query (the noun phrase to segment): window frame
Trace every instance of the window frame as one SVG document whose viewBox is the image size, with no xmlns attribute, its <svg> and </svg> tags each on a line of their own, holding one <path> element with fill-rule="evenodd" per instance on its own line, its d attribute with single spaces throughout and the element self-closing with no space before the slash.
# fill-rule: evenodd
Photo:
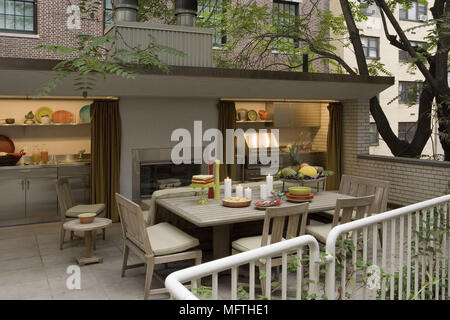
<svg viewBox="0 0 450 320">
<path fill-rule="evenodd" d="M 5 19 L 4 24 L 5 22 L 5 28 L 0 28 L 0 33 L 23 34 L 33 35 L 37 35 L 38 33 L 38 26 L 37 19 L 38 15 L 37 0 L 4 0 L 4 13 L 0 14 L 1 15 L 3 15 Z M 15 24 L 16 16 L 20 16 L 24 18 L 27 17 L 31 17 L 25 15 L 25 7 L 24 10 L 24 14 L 22 15 L 16 15 L 16 3 L 17 3 L 20 2 L 24 4 L 27 3 L 32 3 L 33 5 L 33 30 L 8 29 L 6 27 L 6 17 L 12 15 L 14 18 L 14 26 Z M 7 14 L 6 11 L 6 5 L 7 1 L 13 1 L 14 3 L 14 14 Z M 25 27 L 25 23 L 24 21 L 24 25 Z"/>
<path fill-rule="evenodd" d="M 422 84 L 422 83 L 414 81 L 399 81 L 398 84 L 398 100 L 399 104 L 409 104 L 408 101 L 406 101 L 402 100 L 403 92 L 401 89 L 403 89 L 404 84 L 408 84 L 408 88 L 410 85 L 421 86 Z M 416 101 L 413 105 L 419 104 L 420 98 L 420 94 L 418 94 L 417 97 Z"/>
<path fill-rule="evenodd" d="M 364 3 L 368 5 L 369 6 L 366 8 L 361 8 L 360 6 L 360 12 L 368 17 L 380 17 L 380 8 L 374 3 L 369 5 L 370 4 Z M 367 10 L 372 6 L 375 6 L 377 12 L 374 14 L 367 14 Z M 361 4 L 363 4 L 363 1 L 361 1 Z"/>
<path fill-rule="evenodd" d="M 226 32 L 222 30 L 214 30 L 214 33 L 218 33 L 217 35 L 213 33 L 213 48 L 217 49 L 221 48 L 225 43 L 226 45 L 227 39 Z M 222 10 L 222 13 L 226 12 L 223 6 L 223 2 L 227 0 L 216 0 L 215 3 L 217 4 L 218 1 L 220 1 L 220 6 L 217 6 L 216 10 Z M 201 10 L 200 8 L 200 4 L 198 4 L 198 12 L 199 14 L 198 18 L 202 18 L 200 15 Z M 220 37 L 220 43 L 215 40 L 219 39 Z M 210 13 L 213 11 L 208 11 L 206 12 Z M 214 16 L 213 19 L 215 19 Z"/>
<path fill-rule="evenodd" d="M 273 0 L 272 3 L 272 23 L 275 23 L 275 12 L 273 8 L 275 4 L 283 5 L 290 5 L 294 6 L 294 15 L 295 17 L 299 17 L 300 13 L 300 7 L 301 1 L 278 0 L 277 0 Z M 275 43 L 275 46 L 272 51 L 274 53 L 279 53 L 279 48 L 277 48 Z M 294 39 L 292 39 L 296 48 L 300 47 L 299 46 L 299 41 L 294 41 Z"/>
<path fill-rule="evenodd" d="M 369 146 L 379 146 L 379 140 L 380 140 L 379 136 L 379 132 L 377 128 L 376 122 L 370 122 L 369 125 Z M 374 126 L 374 131 L 373 129 Z M 375 141 L 376 138 L 376 143 Z"/>
<path fill-rule="evenodd" d="M 416 5 L 415 10 L 415 19 L 410 19 L 409 16 L 408 11 L 404 11 L 402 6 L 400 6 L 399 11 L 399 20 L 405 21 L 420 22 L 427 22 L 428 20 L 428 5 L 424 5 L 419 3 L 418 1 L 414 1 L 415 5 Z M 423 7 L 425 12 L 424 15 L 427 17 L 425 21 L 421 20 L 419 20 L 419 16 L 423 15 L 424 14 L 419 14 L 420 10 L 419 11 L 419 6 L 422 6 L 422 9 Z M 402 12 L 406 12 L 407 18 L 402 17 Z"/>
<path fill-rule="evenodd" d="M 380 57 L 380 39 L 379 37 L 365 36 L 361 36 L 361 43 L 363 39 L 368 39 L 368 46 L 364 48 L 364 44 L 362 43 L 365 56 L 366 59 L 379 59 Z M 370 40 L 376 40 L 376 45 L 377 43 L 376 50 L 376 57 L 373 57 L 367 56 L 365 51 L 367 48 L 367 54 L 368 54 L 371 47 L 370 46 Z"/>
<path fill-rule="evenodd" d="M 105 30 L 112 24 L 114 19 L 113 14 L 111 17 L 111 23 L 107 25 L 106 24 L 106 19 L 107 11 L 111 11 L 109 12 L 113 13 L 113 7 L 112 9 L 113 3 L 112 5 L 112 0 L 103 0 L 103 30 Z M 108 8 L 107 10 L 106 6 L 106 2 L 109 1 L 111 2 L 111 9 Z"/>
<path fill-rule="evenodd" d="M 399 62 L 405 62 L 410 56 L 408 52 L 404 50 L 400 49 L 399 50 Z M 410 41 L 413 48 L 414 47 L 419 47 L 426 43 L 427 42 L 419 41 Z M 402 59 L 402 55 L 406 56 Z"/>
<path fill-rule="evenodd" d="M 405 141 L 409 143 L 411 143 L 414 137 L 415 133 L 417 129 L 417 122 L 405 121 L 407 122 L 398 122 L 398 132 L 397 136 L 399 140 Z M 402 125 L 407 124 L 411 125 L 410 126 L 408 129 L 403 132 L 400 132 L 400 127 L 401 123 Z M 415 129 L 414 130 L 411 134 L 411 129 Z M 409 135 L 410 140 L 408 140 L 408 133 Z"/>
</svg>

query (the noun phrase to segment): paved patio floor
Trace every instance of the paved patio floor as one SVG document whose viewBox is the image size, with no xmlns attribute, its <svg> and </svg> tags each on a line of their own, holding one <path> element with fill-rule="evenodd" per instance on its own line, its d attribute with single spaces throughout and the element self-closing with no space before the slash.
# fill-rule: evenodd
<svg viewBox="0 0 450 320">
<path fill-rule="evenodd" d="M 5 228 L 0 228 L 0 299 L 54 299 L 58 300 L 75 299 L 94 299 L 98 300 L 113 299 L 143 299 L 143 295 L 145 279 L 145 268 L 140 268 L 128 270 L 125 278 L 121 278 L 122 252 L 123 251 L 120 224 L 116 223 L 108 229 L 106 241 L 98 239 L 96 254 L 104 259 L 103 263 L 84 266 L 81 267 L 81 290 L 69 290 L 66 285 L 66 281 L 69 276 L 66 272 L 69 265 L 76 265 L 75 257 L 85 254 L 84 241 L 81 239 L 68 242 L 63 251 L 59 250 L 59 223 L 49 223 Z M 169 294 L 152 295 L 151 299 L 169 299 Z M 161 283 L 154 278 L 152 288 L 162 287 Z M 139 263 L 138 259 L 130 253 L 130 263 Z M 183 263 L 174 267 L 181 268 L 191 266 L 191 262 Z M 167 272 L 176 271 L 171 263 Z"/>
</svg>

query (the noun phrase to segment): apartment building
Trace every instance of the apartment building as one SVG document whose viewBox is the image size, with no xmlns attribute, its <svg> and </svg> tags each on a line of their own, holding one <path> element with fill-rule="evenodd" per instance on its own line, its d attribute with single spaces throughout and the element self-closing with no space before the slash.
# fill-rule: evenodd
<svg viewBox="0 0 450 320">
<path fill-rule="evenodd" d="M 76 44 L 78 34 L 86 34 L 101 35 L 108 26 L 113 22 L 112 9 L 112 0 L 103 0 L 102 10 L 96 14 L 94 19 L 82 19 L 81 29 L 67 27 L 75 11 L 70 9 L 70 5 L 76 5 L 79 1 L 47 0 L 0 0 L 0 57 L 43 58 L 56 60 L 59 56 L 47 51 L 34 49 L 39 45 L 65 45 L 72 46 Z M 312 0 L 257 0 L 258 5 L 266 5 L 270 8 L 277 8 L 294 16 L 298 16 L 307 11 L 311 6 Z M 198 1 L 199 9 L 199 19 L 214 19 L 223 8 L 221 0 L 205 0 Z M 216 30 L 213 39 L 213 48 L 219 51 L 221 46 L 228 41 L 226 32 Z M 328 0 L 321 0 L 320 9 L 328 8 Z M 322 64 L 317 64 L 319 71 L 324 72 L 329 70 Z M 274 53 L 275 59 L 283 59 L 283 54 Z M 152 20 L 153 23 L 158 21 Z"/>
<path fill-rule="evenodd" d="M 423 78 L 419 70 L 410 70 L 409 65 L 406 61 L 408 53 L 392 46 L 387 39 L 384 32 L 379 8 L 373 4 L 361 9 L 369 18 L 358 24 L 368 64 L 374 59 L 378 59 L 395 78 L 395 84 L 386 90 L 379 94 L 380 103 L 390 123 L 392 130 L 403 140 L 411 141 L 415 133 L 418 116 L 418 103 L 411 105 L 411 86 L 419 85 Z M 427 34 L 427 28 L 420 26 L 425 24 L 431 17 L 430 8 L 435 0 L 430 0 L 428 6 L 415 2 L 408 11 L 399 6 L 395 9 L 394 14 L 408 37 L 416 45 L 420 45 L 424 40 Z M 377 130 L 375 123 L 371 116 L 370 128 L 371 132 L 370 154 L 391 156 L 392 154 L 387 145 L 382 139 Z M 433 134 L 422 153 L 423 155 L 444 154 L 439 139 L 436 118 L 432 121 Z M 337 52 L 352 68 L 357 66 L 352 46 L 345 46 L 346 41 L 337 38 L 334 42 L 337 48 Z M 329 9 L 338 14 L 342 12 L 338 1 L 332 1 Z M 390 34 L 396 34 L 391 25 L 388 24 Z"/>
</svg>

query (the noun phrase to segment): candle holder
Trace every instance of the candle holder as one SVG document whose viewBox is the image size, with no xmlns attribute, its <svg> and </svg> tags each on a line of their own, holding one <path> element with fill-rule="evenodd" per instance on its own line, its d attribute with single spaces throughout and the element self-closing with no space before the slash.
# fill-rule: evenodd
<svg viewBox="0 0 450 320">
<path fill-rule="evenodd" d="M 190 187 L 195 188 L 199 188 L 201 189 L 201 193 L 200 198 L 196 203 L 198 205 L 206 205 L 210 203 L 210 202 L 206 197 L 204 191 L 206 189 L 214 186 L 214 182 L 210 184 L 203 185 L 197 184 L 191 184 Z"/>
</svg>

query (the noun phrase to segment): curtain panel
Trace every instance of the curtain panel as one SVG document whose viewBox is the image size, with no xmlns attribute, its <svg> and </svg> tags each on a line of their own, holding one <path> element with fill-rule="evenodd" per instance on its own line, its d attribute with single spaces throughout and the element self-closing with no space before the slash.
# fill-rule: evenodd
<svg viewBox="0 0 450 320">
<path fill-rule="evenodd" d="M 91 174 L 92 178 L 91 195 L 91 199 L 92 203 L 104 203 L 106 206 L 107 217 L 111 219 L 115 222 L 119 221 L 118 209 L 115 200 L 115 193 L 120 191 L 120 166 L 121 144 L 121 136 L 122 132 L 119 108 L 119 102 L 114 100 L 96 100 L 91 106 L 91 151 L 92 157 Z"/>
<path fill-rule="evenodd" d="M 336 174 L 327 177 L 327 190 L 335 190 L 339 189 L 340 181 L 342 173 L 342 149 L 343 145 L 342 128 L 343 107 L 342 103 L 331 103 L 328 105 L 329 115 L 329 124 L 327 140 L 327 170 L 332 170 Z"/>
<path fill-rule="evenodd" d="M 226 129 L 236 129 L 236 114 L 235 103 L 231 101 L 219 101 L 218 105 L 219 111 L 219 116 L 218 129 L 222 132 L 223 138 L 223 162 L 227 161 L 226 160 L 226 147 L 228 142 L 226 138 Z M 220 180 L 223 181 L 227 177 L 228 177 L 234 180 L 236 179 L 236 164 L 221 164 L 220 169 Z"/>
</svg>

